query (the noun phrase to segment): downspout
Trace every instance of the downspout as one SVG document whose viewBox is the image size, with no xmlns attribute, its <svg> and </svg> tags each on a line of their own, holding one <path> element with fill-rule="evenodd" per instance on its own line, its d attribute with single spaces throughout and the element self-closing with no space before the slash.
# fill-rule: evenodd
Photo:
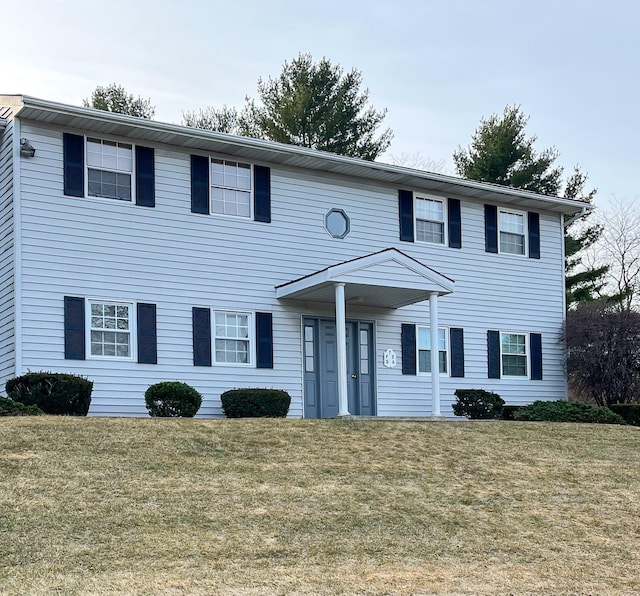
<svg viewBox="0 0 640 596">
<path fill-rule="evenodd" d="M 566 220 L 564 218 L 564 214 L 562 214 L 563 226 L 564 230 L 568 227 L 573 223 L 581 218 L 585 216 L 590 209 L 587 207 L 583 207 L 581 211 Z"/>
<path fill-rule="evenodd" d="M 21 158 L 20 154 L 21 122 L 18 117 L 14 117 L 13 124 L 13 214 L 14 254 L 13 271 L 14 285 L 13 289 L 14 295 L 14 324 L 15 376 L 20 376 L 22 372 L 23 361 L 22 348 L 22 238 L 21 215 Z"/>
</svg>

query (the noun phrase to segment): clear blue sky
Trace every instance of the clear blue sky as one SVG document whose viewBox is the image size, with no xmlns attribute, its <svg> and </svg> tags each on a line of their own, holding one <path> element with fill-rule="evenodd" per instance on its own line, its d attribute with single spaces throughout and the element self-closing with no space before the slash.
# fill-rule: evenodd
<svg viewBox="0 0 640 596">
<path fill-rule="evenodd" d="M 635 0 L 535 0 L 422 0 L 324 0 L 316 3 L 302 0 L 170 1 L 23 0 L 5 5 L 0 47 L 0 93 L 21 93 L 77 105 L 99 84 L 118 83 L 134 94 L 149 97 L 156 106 L 156 120 L 180 122 L 182 111 L 212 105 L 242 105 L 245 95 L 255 96 L 257 78 L 279 75 L 283 62 L 303 51 L 361 71 L 375 108 L 389 108 L 385 123 L 396 133 L 389 153 L 395 156 L 420 152 L 425 159 L 446 160 L 446 169 L 453 174 L 452 152 L 460 145 L 467 146 L 482 116 L 501 111 L 506 104 L 519 104 L 530 117 L 528 132 L 538 136 L 538 149 L 554 146 L 562 153 L 559 163 L 569 169 L 578 162 L 599 192 L 596 204 L 604 204 L 613 197 L 630 200 L 640 195 L 640 34 L 640 3 Z"/>
</svg>

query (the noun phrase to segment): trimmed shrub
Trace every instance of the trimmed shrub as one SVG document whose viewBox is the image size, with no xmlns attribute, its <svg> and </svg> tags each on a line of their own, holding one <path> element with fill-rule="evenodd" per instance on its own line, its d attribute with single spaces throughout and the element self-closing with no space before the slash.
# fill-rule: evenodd
<svg viewBox="0 0 640 596">
<path fill-rule="evenodd" d="M 613 404 L 609 406 L 612 411 L 622 417 L 626 423 L 631 425 L 640 426 L 640 404 L 636 403 L 626 403 L 622 404 Z"/>
<path fill-rule="evenodd" d="M 504 405 L 502 411 L 501 419 L 511 421 L 515 420 L 515 413 L 520 410 L 524 406 L 518 405 Z"/>
<path fill-rule="evenodd" d="M 201 405 L 202 401 L 202 396 L 196 389 L 185 383 L 176 381 L 165 381 L 150 386 L 145 393 L 145 403 L 151 417 L 194 417 Z"/>
<path fill-rule="evenodd" d="M 93 382 L 83 377 L 77 375 L 45 372 L 34 372 L 10 379 L 6 383 L 6 391 L 8 398 L 26 405 L 35 405 L 46 414 L 86 416 L 90 405 Z"/>
<path fill-rule="evenodd" d="M 560 400 L 556 401 L 536 401 L 519 409 L 514 415 L 514 420 L 533 421 L 568 422 L 614 424 L 625 424 L 624 418 L 605 407 L 599 407 L 580 402 L 570 402 Z"/>
<path fill-rule="evenodd" d="M 288 393 L 282 390 L 254 388 L 255 389 L 235 389 L 224 392 L 221 396 L 222 407 L 223 411 L 228 418 L 260 417 L 286 417 L 290 406 L 291 399 Z"/>
<path fill-rule="evenodd" d="M 480 389 L 457 389 L 454 394 L 457 399 L 457 403 L 453 404 L 453 411 L 456 416 L 465 416 L 470 419 L 495 419 L 500 418 L 503 408 L 505 402 L 498 394 Z"/>
<path fill-rule="evenodd" d="M 35 405 L 25 405 L 21 403 L 5 397 L 0 397 L 0 416 L 21 416 L 42 415 L 43 411 Z"/>
</svg>

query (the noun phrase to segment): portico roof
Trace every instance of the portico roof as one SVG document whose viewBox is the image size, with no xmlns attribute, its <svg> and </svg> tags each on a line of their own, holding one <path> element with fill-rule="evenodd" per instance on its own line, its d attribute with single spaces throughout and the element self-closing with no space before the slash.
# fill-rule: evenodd
<svg viewBox="0 0 640 596">
<path fill-rule="evenodd" d="M 333 303 L 335 299 L 335 283 L 345 283 L 345 296 L 347 304 L 391 308 L 398 308 L 427 300 L 432 293 L 440 296 L 454 292 L 454 281 L 395 248 L 388 248 L 375 253 L 338 263 L 276 287 L 276 297 L 283 299 Z"/>
</svg>

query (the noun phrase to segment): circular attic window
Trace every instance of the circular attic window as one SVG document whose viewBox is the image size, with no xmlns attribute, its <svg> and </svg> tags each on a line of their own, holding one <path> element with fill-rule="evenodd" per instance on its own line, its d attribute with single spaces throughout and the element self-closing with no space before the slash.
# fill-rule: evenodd
<svg viewBox="0 0 640 596">
<path fill-rule="evenodd" d="M 346 213 L 341 209 L 333 208 L 325 215 L 325 227 L 328 233 L 334 238 L 343 239 L 350 233 L 350 220 Z"/>
</svg>

